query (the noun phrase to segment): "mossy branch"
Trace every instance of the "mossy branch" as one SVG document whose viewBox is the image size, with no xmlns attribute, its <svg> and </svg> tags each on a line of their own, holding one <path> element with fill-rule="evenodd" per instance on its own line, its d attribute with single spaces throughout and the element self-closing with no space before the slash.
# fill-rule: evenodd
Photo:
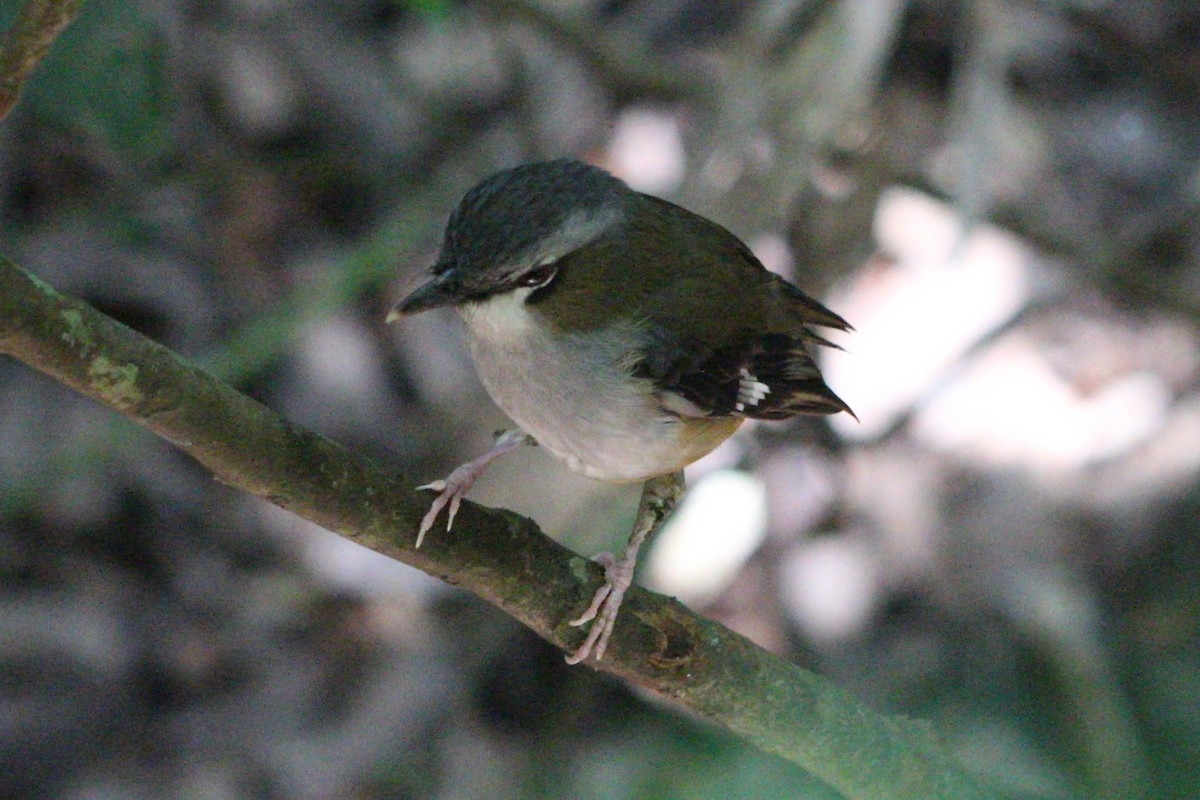
<svg viewBox="0 0 1200 800">
<path fill-rule="evenodd" d="M 565 623 L 585 607 L 602 578 L 601 569 L 543 535 L 532 522 L 515 514 L 465 503 L 452 532 L 431 537 L 419 551 L 412 547 L 417 526 L 432 496 L 411 489 L 415 482 L 326 438 L 295 425 L 160 346 L 78 300 L 63 294 L 0 256 L 0 353 L 8 354 L 126 416 L 190 454 L 225 484 L 261 497 L 352 540 L 468 590 L 499 607 L 555 645 L 571 651 L 583 634 Z M 676 601 L 635 587 L 628 595 L 604 662 L 591 665 L 661 694 L 810 771 L 850 798 L 981 798 L 986 795 L 955 764 L 927 724 L 876 713 L 824 679 L 786 662 L 716 623 L 698 616 Z"/>
</svg>

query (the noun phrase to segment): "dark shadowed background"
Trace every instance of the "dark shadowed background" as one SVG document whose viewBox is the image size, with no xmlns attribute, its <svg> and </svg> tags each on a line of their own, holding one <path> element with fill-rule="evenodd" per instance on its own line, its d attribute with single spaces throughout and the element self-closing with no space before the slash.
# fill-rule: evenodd
<svg viewBox="0 0 1200 800">
<path fill-rule="evenodd" d="M 435 256 L 442 224 L 461 193 L 490 172 L 525 161 L 574 154 L 727 225 L 764 259 L 857 326 L 823 362 L 829 382 L 861 417 L 752 425 L 689 472 L 690 500 L 647 557 L 641 580 L 837 682 L 876 708 L 932 720 L 963 761 L 1011 798 L 1197 798 L 1200 784 L 1200 7 L 1188 0 L 610 0 L 493 2 L 257 0 L 89 0 L 0 127 L 0 248 L 33 272 L 190 358 L 292 419 L 429 481 L 483 450 L 504 421 L 474 379 L 452 314 L 438 312 L 384 327 L 383 316 Z M 162 441 L 15 362 L 0 362 L 0 796 L 16 798 L 486 798 L 836 798 L 801 771 L 584 667 L 567 668 L 560 654 L 484 603 L 223 486 Z M 591 483 L 532 448 L 498 462 L 471 497 L 520 511 L 585 555 L 619 545 L 632 519 L 638 490 Z M 4 1 L 0 24 L 7 27 L 20 3 Z"/>
</svg>

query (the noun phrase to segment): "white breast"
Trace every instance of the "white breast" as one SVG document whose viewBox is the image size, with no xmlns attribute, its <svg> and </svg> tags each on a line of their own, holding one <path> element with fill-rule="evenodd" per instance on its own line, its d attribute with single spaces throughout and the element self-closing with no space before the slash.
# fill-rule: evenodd
<svg viewBox="0 0 1200 800">
<path fill-rule="evenodd" d="M 530 290 L 518 290 L 460 307 L 462 316 L 468 327 L 470 349 L 482 382 L 497 405 L 538 442 L 572 469 L 596 479 L 614 482 L 637 481 L 679 469 L 716 445 L 709 445 L 699 452 L 681 441 L 683 422 L 660 408 L 650 381 L 632 378 L 632 354 L 638 333 L 631 324 L 601 332 L 580 332 L 552 338 L 525 302 Z"/>
</svg>

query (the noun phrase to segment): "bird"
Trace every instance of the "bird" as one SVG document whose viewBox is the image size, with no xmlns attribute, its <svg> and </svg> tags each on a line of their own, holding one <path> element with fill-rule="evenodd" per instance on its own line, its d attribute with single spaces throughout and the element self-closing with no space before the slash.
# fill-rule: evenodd
<svg viewBox="0 0 1200 800">
<path fill-rule="evenodd" d="M 597 554 L 606 579 L 571 626 L 591 625 L 582 643 L 565 658 L 570 664 L 603 659 L 625 593 L 632 584 L 639 549 L 678 505 L 684 493 L 684 468 L 714 450 L 748 419 L 781 420 L 801 415 L 854 413 L 826 384 L 810 351 L 814 346 L 837 346 L 812 329 L 853 330 L 847 322 L 777 274 L 769 271 L 739 238 L 719 224 L 661 198 L 639 192 L 599 167 L 566 158 L 518 165 L 487 177 L 466 193 L 448 218 L 439 254 L 425 281 L 392 309 L 387 321 L 445 306 L 455 309 L 465 325 L 465 340 L 483 387 L 517 426 L 498 435 L 491 449 L 442 478 L 417 488 L 437 492 L 417 534 L 417 548 L 447 505 L 447 531 L 466 492 L 494 459 L 523 445 L 538 444 L 572 470 L 599 481 L 643 484 L 637 517 L 623 555 Z"/>
</svg>

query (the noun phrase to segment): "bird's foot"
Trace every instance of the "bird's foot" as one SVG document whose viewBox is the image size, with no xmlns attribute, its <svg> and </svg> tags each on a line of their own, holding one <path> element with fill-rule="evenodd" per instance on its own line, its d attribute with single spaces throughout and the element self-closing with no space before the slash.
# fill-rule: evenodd
<svg viewBox="0 0 1200 800">
<path fill-rule="evenodd" d="M 446 530 L 450 531 L 462 500 L 473 484 L 486 468 L 486 464 L 475 460 L 459 466 L 447 477 L 416 487 L 419 490 L 432 490 L 439 493 L 423 518 L 417 536 L 415 547 L 420 548 L 425 535 L 432 527 L 443 509 L 449 506 Z"/>
<path fill-rule="evenodd" d="M 625 593 L 632 583 L 636 558 L 627 556 L 618 561 L 611 553 L 602 553 L 593 560 L 605 567 L 605 583 L 597 589 L 589 606 L 580 617 L 570 621 L 569 625 L 576 627 L 592 622 L 587 638 L 582 645 L 565 659 L 568 664 L 580 663 L 594 653 L 597 660 L 602 659 L 610 637 Z"/>
<path fill-rule="evenodd" d="M 632 584 L 639 548 L 646 539 L 655 533 L 678 504 L 684 492 L 684 477 L 682 471 L 649 479 L 644 486 L 637 518 L 624 555 L 619 561 L 610 553 L 601 554 L 594 559 L 605 568 L 605 583 L 597 589 L 589 606 L 580 617 L 568 623 L 575 628 L 591 622 L 587 638 L 579 648 L 565 658 L 568 664 L 578 664 L 593 654 L 598 662 L 602 659 L 614 627 L 618 612 L 626 592 Z"/>
<path fill-rule="evenodd" d="M 498 435 L 492 448 L 480 457 L 459 466 L 446 477 L 417 487 L 418 490 L 432 490 L 439 493 L 420 524 L 415 547 L 420 548 L 425 535 L 432 527 L 443 509 L 449 506 L 446 530 L 450 531 L 463 498 L 479 477 L 483 474 L 490 462 L 500 455 L 527 443 L 533 443 L 533 438 L 519 429 L 510 429 Z"/>
</svg>

